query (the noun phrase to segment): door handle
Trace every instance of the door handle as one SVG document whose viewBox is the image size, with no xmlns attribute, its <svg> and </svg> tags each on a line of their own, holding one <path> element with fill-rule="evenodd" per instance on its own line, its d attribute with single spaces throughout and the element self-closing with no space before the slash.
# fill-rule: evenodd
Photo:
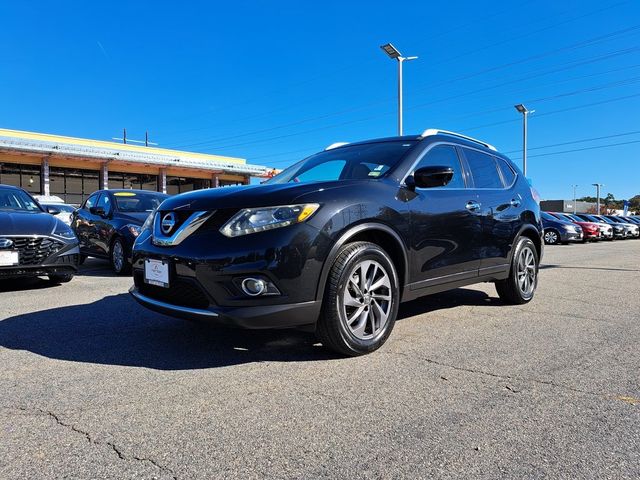
<svg viewBox="0 0 640 480">
<path fill-rule="evenodd" d="M 515 198 L 510 201 L 510 205 L 514 207 L 518 207 L 522 204 L 521 203 L 520 199 Z"/>
<path fill-rule="evenodd" d="M 478 202 L 474 201 L 468 201 L 465 207 L 468 211 L 473 212 L 477 212 L 480 210 L 481 206 L 482 205 Z"/>
</svg>

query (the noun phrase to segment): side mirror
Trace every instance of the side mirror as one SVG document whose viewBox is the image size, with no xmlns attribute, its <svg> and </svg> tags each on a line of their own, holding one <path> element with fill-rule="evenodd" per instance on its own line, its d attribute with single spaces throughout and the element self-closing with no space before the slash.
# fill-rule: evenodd
<svg viewBox="0 0 640 480">
<path fill-rule="evenodd" d="M 105 211 L 103 207 L 90 207 L 90 209 L 89 210 L 91 214 L 103 217 L 105 216 Z"/>
<path fill-rule="evenodd" d="M 414 174 L 407 179 L 407 185 L 411 187 L 424 188 L 430 188 L 446 186 L 452 179 L 454 171 L 451 167 L 445 166 L 428 166 L 420 168 L 414 172 Z M 412 181 L 408 181 L 410 177 Z"/>
<path fill-rule="evenodd" d="M 53 206 L 45 206 L 46 211 L 50 214 L 53 215 L 57 215 L 61 213 L 59 209 Z"/>
</svg>

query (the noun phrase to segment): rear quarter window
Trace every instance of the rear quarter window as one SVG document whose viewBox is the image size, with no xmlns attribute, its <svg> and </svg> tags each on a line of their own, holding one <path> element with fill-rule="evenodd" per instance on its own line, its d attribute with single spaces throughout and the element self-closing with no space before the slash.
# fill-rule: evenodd
<svg viewBox="0 0 640 480">
<path fill-rule="evenodd" d="M 496 156 L 496 160 L 504 181 L 505 186 L 511 186 L 515 180 L 516 176 L 515 172 L 512 168 L 508 163 L 508 162 L 501 158 L 497 157 Z"/>
<path fill-rule="evenodd" d="M 498 172 L 496 161 L 493 156 L 474 150 L 464 148 L 464 153 L 470 168 L 474 183 L 475 188 L 482 188 L 499 189 L 504 188 L 501 178 Z"/>
</svg>

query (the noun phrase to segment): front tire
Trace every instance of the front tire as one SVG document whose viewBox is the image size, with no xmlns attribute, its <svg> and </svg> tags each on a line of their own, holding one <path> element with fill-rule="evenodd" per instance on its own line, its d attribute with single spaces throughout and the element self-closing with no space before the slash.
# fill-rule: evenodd
<svg viewBox="0 0 640 480">
<path fill-rule="evenodd" d="M 57 284 L 70 282 L 73 278 L 75 274 L 53 274 L 48 276 L 49 281 Z"/>
<path fill-rule="evenodd" d="M 114 272 L 119 275 L 123 275 L 129 273 L 131 266 L 128 262 L 126 256 L 124 245 L 120 238 L 116 238 L 113 242 L 110 251 L 110 255 L 111 265 Z"/>
<path fill-rule="evenodd" d="M 544 232 L 544 238 L 545 244 L 550 245 L 555 245 L 559 243 L 560 243 L 560 235 L 557 231 L 553 229 L 549 229 Z"/>
<path fill-rule="evenodd" d="M 532 241 L 526 237 L 520 237 L 517 241 L 511 263 L 510 273 L 507 279 L 496 281 L 495 284 L 497 292 L 501 300 L 505 303 L 514 305 L 527 303 L 532 300 L 537 286 L 539 267 L 539 259 L 537 251 Z"/>
<path fill-rule="evenodd" d="M 341 248 L 331 268 L 326 286 L 321 315 L 316 328 L 316 335 L 324 346 L 345 355 L 356 356 L 372 352 L 383 345 L 392 331 L 398 311 L 400 291 L 396 269 L 386 252 L 378 245 L 368 242 L 355 242 L 346 245 Z"/>
</svg>

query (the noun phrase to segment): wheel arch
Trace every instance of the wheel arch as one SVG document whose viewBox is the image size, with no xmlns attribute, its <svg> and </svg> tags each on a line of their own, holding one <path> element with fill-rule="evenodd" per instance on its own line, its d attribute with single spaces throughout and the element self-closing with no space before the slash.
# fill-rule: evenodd
<svg viewBox="0 0 640 480">
<path fill-rule="evenodd" d="M 342 234 L 334 244 L 324 262 L 317 288 L 316 295 L 316 299 L 320 301 L 323 299 L 325 287 L 330 270 L 336 258 L 341 247 L 346 244 L 356 241 L 367 241 L 377 244 L 388 254 L 397 270 L 401 299 L 403 289 L 407 282 L 408 266 L 407 249 L 401 237 L 394 229 L 387 225 L 375 222 L 367 222 L 352 227 Z"/>
<path fill-rule="evenodd" d="M 515 247 L 517 240 L 521 237 L 526 237 L 530 239 L 534 244 L 538 257 L 538 261 L 540 262 L 542 258 L 543 252 L 543 245 L 542 234 L 534 225 L 528 224 L 523 226 L 520 230 L 518 234 L 515 238 L 513 245 Z M 512 248 L 510 256 L 510 264 L 511 262 L 515 248 Z"/>
</svg>

